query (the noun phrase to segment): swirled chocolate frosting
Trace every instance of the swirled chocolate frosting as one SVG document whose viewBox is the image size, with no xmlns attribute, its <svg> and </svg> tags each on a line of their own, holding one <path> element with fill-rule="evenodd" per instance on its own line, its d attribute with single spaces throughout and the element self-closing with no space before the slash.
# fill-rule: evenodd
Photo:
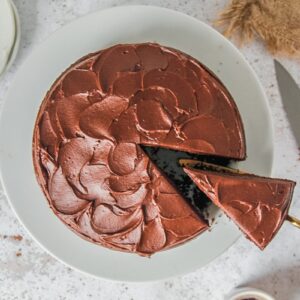
<svg viewBox="0 0 300 300">
<path fill-rule="evenodd" d="M 236 106 L 229 93 L 216 77 L 196 60 L 181 52 L 155 44 L 148 43 L 132 45 L 117 45 L 82 58 L 63 73 L 54 84 L 44 99 L 38 115 L 34 132 L 33 151 L 34 164 L 38 180 L 54 212 L 77 233 L 89 240 L 110 248 L 147 255 L 182 243 L 196 236 L 207 228 L 207 224 L 193 210 L 142 150 L 140 145 L 162 147 L 195 153 L 216 155 L 238 159 L 245 159 L 245 140 L 241 120 Z"/>
<path fill-rule="evenodd" d="M 254 242 L 262 251 L 270 242 L 279 230 L 287 215 L 292 198 L 295 182 L 289 180 L 268 178 L 247 174 L 218 173 L 206 170 L 198 170 L 186 167 L 184 170 L 199 188 L 209 197 L 212 202 L 225 212 L 225 214 L 233 220 L 245 234 L 247 238 Z"/>
</svg>

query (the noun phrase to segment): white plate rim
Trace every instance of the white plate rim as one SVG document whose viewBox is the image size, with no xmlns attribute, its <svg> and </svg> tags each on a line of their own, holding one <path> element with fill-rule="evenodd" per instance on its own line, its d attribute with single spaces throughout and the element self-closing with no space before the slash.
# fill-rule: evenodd
<svg viewBox="0 0 300 300">
<path fill-rule="evenodd" d="M 131 9 L 152 10 L 163 11 L 167 13 L 175 15 L 179 17 L 188 19 L 204 27 L 209 31 L 214 31 L 214 34 L 219 35 L 225 44 L 237 54 L 241 60 L 247 67 L 250 74 L 255 81 L 258 92 L 261 94 L 261 98 L 264 99 L 263 105 L 268 117 L 267 121 L 268 125 L 269 136 L 268 138 L 273 147 L 274 142 L 274 132 L 270 117 L 270 108 L 266 99 L 267 99 L 262 86 L 256 74 L 242 55 L 232 44 L 221 35 L 206 24 L 194 18 L 177 11 L 155 6 L 135 5 L 131 5 L 127 6 L 120 6 L 97 11 L 91 14 L 81 17 L 58 30 L 36 48 L 30 55 L 20 68 L 19 73 L 24 69 L 27 62 L 34 57 L 35 53 L 44 45 L 48 43 L 50 39 L 54 39 L 57 32 L 61 32 L 67 28 L 71 27 L 75 24 L 86 20 L 96 15 L 108 13 L 115 10 Z M 45 246 L 45 243 L 38 238 L 36 236 L 28 226 L 18 211 L 15 201 L 7 197 L 12 208 L 20 222 L 26 229 L 36 242 L 46 251 L 63 263 L 87 274 L 97 277 L 102 277 L 118 281 L 153 281 L 174 276 L 196 270 L 199 266 L 196 265 L 192 268 L 176 271 L 171 274 L 163 275 L 158 274 L 144 277 L 137 276 L 134 278 L 127 278 L 97 274 L 88 270 L 84 270 L 69 262 L 61 258 L 59 254 L 54 253 Z M 210 259 L 211 261 L 222 253 L 235 242 L 240 235 L 239 231 L 235 231 L 230 243 Z M 270 163 L 264 175 L 270 175 L 272 170 L 273 156 L 273 149 L 272 147 L 269 153 L 270 159 Z M 2 172 L 3 159 L 1 154 L 0 160 L 1 166 L 1 179 L 3 188 L 7 195 L 10 193 L 6 190 L 5 180 Z M 9 105 L 6 100 L 2 112 L 1 125 L 3 122 L 3 115 Z M 3 136 L 3 126 L 0 127 L 0 136 Z M 1 144 L 0 150 L 3 154 L 4 149 Z M 10 89 L 5 97 L 9 98 Z M 208 263 L 207 261 L 200 266 L 202 266 Z"/>
</svg>

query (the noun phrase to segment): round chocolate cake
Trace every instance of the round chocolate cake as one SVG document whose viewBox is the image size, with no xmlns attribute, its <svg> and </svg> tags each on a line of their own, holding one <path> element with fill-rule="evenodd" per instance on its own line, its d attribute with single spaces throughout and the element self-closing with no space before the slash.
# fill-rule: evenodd
<svg viewBox="0 0 300 300">
<path fill-rule="evenodd" d="M 245 140 L 241 119 L 234 101 L 222 83 L 206 68 L 193 58 L 177 50 L 150 43 L 140 44 L 117 45 L 82 58 L 65 71 L 55 82 L 43 101 L 37 119 L 34 131 L 33 148 L 33 159 L 37 178 L 55 214 L 73 230 L 84 238 L 109 248 L 146 255 L 178 245 L 198 235 L 209 226 L 185 200 L 164 174 L 150 159 L 140 146 L 159 147 L 193 153 L 225 157 L 240 160 L 245 158 Z"/>
</svg>

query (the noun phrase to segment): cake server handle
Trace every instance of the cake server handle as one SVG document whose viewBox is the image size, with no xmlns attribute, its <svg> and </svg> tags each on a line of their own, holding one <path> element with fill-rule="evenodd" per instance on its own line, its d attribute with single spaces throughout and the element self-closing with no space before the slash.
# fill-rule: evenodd
<svg viewBox="0 0 300 300">
<path fill-rule="evenodd" d="M 287 221 L 289 222 L 296 227 L 300 229 L 300 220 L 290 215 L 287 215 L 286 220 Z"/>
</svg>

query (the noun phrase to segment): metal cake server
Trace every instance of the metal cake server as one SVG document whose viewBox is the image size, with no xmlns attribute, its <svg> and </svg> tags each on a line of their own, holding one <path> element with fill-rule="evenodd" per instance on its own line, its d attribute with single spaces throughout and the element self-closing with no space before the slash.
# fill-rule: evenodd
<svg viewBox="0 0 300 300">
<path fill-rule="evenodd" d="M 292 131 L 299 147 L 300 145 L 300 88 L 287 70 L 276 60 L 274 60 L 275 70 L 280 93 L 282 99 L 283 105 L 287 115 Z M 294 225 L 300 228 L 300 221 L 292 216 L 288 216 L 286 219 Z"/>
<path fill-rule="evenodd" d="M 297 142 L 298 146 L 300 146 L 300 90 L 297 84 L 287 70 L 276 60 L 274 60 L 276 75 L 277 80 L 283 104 L 285 110 L 294 135 Z"/>
</svg>

